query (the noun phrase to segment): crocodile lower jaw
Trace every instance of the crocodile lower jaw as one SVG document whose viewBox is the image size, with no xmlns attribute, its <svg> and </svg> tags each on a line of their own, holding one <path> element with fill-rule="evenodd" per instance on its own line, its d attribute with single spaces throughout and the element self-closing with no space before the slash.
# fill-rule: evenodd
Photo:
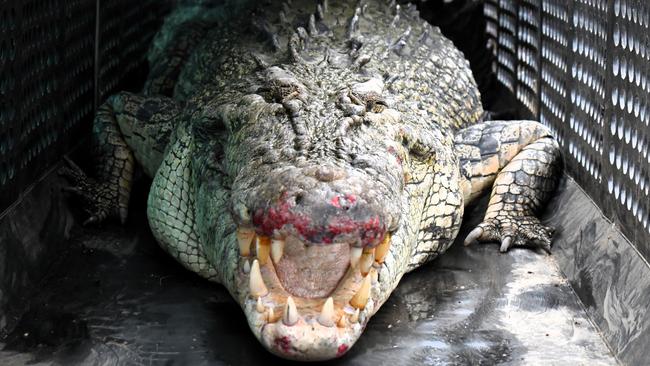
<svg viewBox="0 0 650 366">
<path fill-rule="evenodd" d="M 323 263 L 312 258 L 315 269 L 326 270 L 322 263 L 329 265 L 328 260 L 345 260 L 344 264 L 335 265 L 333 277 L 325 287 L 311 286 L 299 287 L 297 278 L 285 278 L 300 275 L 300 270 L 279 275 L 277 270 L 289 266 L 282 261 L 296 252 L 295 238 L 276 240 L 257 236 L 250 231 L 239 229 L 240 254 L 237 275 L 237 287 L 240 303 L 245 312 L 252 331 L 267 349 L 285 358 L 308 360 L 326 359 L 340 356 L 346 352 L 360 335 L 368 319 L 377 309 L 372 295 L 378 291 L 378 270 L 390 248 L 390 235 L 376 248 L 358 248 L 344 243 L 335 245 L 347 247 L 320 246 L 318 250 L 322 253 Z M 329 258 L 324 254 L 328 247 L 336 254 Z M 295 262 L 300 258 L 291 258 Z M 311 280 L 320 278 L 311 276 Z"/>
</svg>

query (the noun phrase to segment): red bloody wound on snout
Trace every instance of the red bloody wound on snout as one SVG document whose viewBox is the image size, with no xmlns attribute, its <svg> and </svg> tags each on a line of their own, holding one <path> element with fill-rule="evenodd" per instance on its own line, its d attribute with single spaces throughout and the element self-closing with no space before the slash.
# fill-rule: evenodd
<svg viewBox="0 0 650 366">
<path fill-rule="evenodd" d="M 281 349 L 284 353 L 288 353 L 291 349 L 291 342 L 288 336 L 282 336 L 284 337 L 279 337 L 275 338 L 274 342 L 277 347 Z"/>
<path fill-rule="evenodd" d="M 338 208 L 344 208 L 348 209 L 356 203 L 356 198 L 354 195 L 350 194 L 346 194 L 343 196 L 336 196 L 330 200 L 330 204 L 335 207 Z M 342 204 L 341 200 L 345 201 Z"/>
<path fill-rule="evenodd" d="M 345 344 L 341 344 L 338 348 L 337 353 L 337 357 L 339 357 L 346 353 L 349 347 Z"/>
<path fill-rule="evenodd" d="M 337 236 L 344 234 L 352 234 L 358 231 L 361 235 L 360 239 L 363 246 L 370 246 L 378 244 L 385 234 L 385 228 L 377 215 L 361 221 L 352 219 L 348 216 L 333 215 L 326 224 L 315 224 L 313 219 L 308 214 L 295 210 L 295 203 L 287 199 L 287 194 L 282 194 L 277 204 L 265 210 L 260 208 L 254 212 L 253 222 L 259 235 L 272 236 L 275 231 L 283 229 L 287 225 L 291 225 L 298 234 L 304 239 L 315 243 L 328 244 L 333 243 Z M 357 202 L 356 196 L 350 194 L 334 197 L 329 203 L 340 209 L 345 201 L 345 207 L 349 207 Z"/>
</svg>

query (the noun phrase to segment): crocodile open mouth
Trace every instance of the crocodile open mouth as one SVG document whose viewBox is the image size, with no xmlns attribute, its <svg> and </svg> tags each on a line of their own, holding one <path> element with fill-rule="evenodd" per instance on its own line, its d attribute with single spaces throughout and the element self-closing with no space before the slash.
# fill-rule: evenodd
<svg viewBox="0 0 650 366">
<path fill-rule="evenodd" d="M 349 268 L 351 248 L 345 243 L 326 245 L 308 245 L 291 235 L 285 241 L 283 254 L 279 260 L 272 260 L 278 278 L 283 288 L 293 296 L 304 298 L 324 298 L 328 296 L 334 291 Z"/>
<path fill-rule="evenodd" d="M 383 240 L 375 247 L 361 248 L 349 243 L 341 243 L 322 245 L 307 244 L 294 236 L 289 236 L 283 239 L 273 239 L 256 235 L 253 230 L 240 228 L 237 232 L 240 255 L 240 287 L 248 287 L 247 301 L 254 302 L 256 311 L 266 324 L 281 321 L 286 326 L 291 326 L 299 322 L 310 324 L 318 323 L 325 327 L 344 327 L 359 321 L 359 312 L 365 308 L 371 296 L 371 288 L 378 280 L 376 267 L 381 266 L 390 248 L 390 234 L 386 234 Z"/>
</svg>

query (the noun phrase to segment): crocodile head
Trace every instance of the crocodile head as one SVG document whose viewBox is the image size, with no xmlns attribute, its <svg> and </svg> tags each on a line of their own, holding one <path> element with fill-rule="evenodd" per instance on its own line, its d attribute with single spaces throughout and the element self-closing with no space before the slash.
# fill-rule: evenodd
<svg viewBox="0 0 650 366">
<path fill-rule="evenodd" d="M 341 356 L 355 343 L 371 317 L 388 297 L 405 271 L 411 250 L 398 237 L 403 205 L 408 149 L 404 139 L 400 112 L 391 107 L 391 95 L 385 89 L 383 78 L 335 69 L 269 67 L 257 75 L 254 93 L 241 93 L 217 110 L 230 132 L 228 140 L 222 144 L 224 158 L 220 166 L 231 177 L 228 210 L 236 227 L 230 254 L 222 256 L 238 263 L 222 280 L 243 308 L 253 333 L 268 350 L 284 358 L 303 360 L 321 360 Z"/>
</svg>

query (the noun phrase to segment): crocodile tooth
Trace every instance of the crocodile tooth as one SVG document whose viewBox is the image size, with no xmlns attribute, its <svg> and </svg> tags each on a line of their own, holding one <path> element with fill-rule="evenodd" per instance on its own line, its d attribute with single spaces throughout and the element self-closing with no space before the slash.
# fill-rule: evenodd
<svg viewBox="0 0 650 366">
<path fill-rule="evenodd" d="M 324 304 L 322 308 L 321 313 L 317 321 L 322 325 L 327 327 L 331 327 L 335 325 L 334 318 L 334 305 L 333 298 L 329 297 Z"/>
<path fill-rule="evenodd" d="M 358 322 L 359 318 L 360 310 L 358 309 L 356 309 L 354 313 L 350 316 L 350 323 L 354 323 Z"/>
<path fill-rule="evenodd" d="M 267 309 L 266 318 L 267 322 L 271 323 L 275 323 L 278 319 L 275 314 L 274 309 L 273 307 L 268 307 Z"/>
<path fill-rule="evenodd" d="M 360 247 L 352 247 L 350 251 L 350 264 L 352 268 L 356 268 L 357 264 L 358 264 L 362 254 L 363 249 Z"/>
<path fill-rule="evenodd" d="M 271 243 L 271 256 L 274 263 L 278 263 L 281 259 L 283 254 L 285 244 L 285 240 L 273 239 Z"/>
<path fill-rule="evenodd" d="M 384 264 L 383 263 L 385 259 L 386 255 L 389 251 L 391 243 L 391 236 L 390 234 L 386 234 L 383 241 L 376 247 L 375 256 L 375 261 L 380 264 Z"/>
<path fill-rule="evenodd" d="M 268 261 L 270 252 L 270 237 L 258 236 L 256 243 L 256 248 L 257 258 L 261 265 L 265 265 Z"/>
<path fill-rule="evenodd" d="M 370 275 L 371 275 L 372 284 L 374 284 L 378 283 L 379 276 L 377 268 L 375 271 L 371 271 Z"/>
<path fill-rule="evenodd" d="M 317 35 L 318 35 L 318 31 L 316 27 L 316 22 L 315 15 L 313 14 L 311 14 L 309 18 L 308 24 L 309 34 L 313 37 Z"/>
<path fill-rule="evenodd" d="M 249 286 L 250 294 L 254 297 L 259 297 L 264 296 L 268 294 L 268 290 L 264 282 L 262 277 L 258 260 L 254 260 L 251 269 L 249 279 Z"/>
<path fill-rule="evenodd" d="M 236 235 L 239 247 L 240 255 L 246 257 L 250 255 L 250 246 L 254 237 L 255 237 L 255 233 L 253 229 L 239 228 L 236 233 Z"/>
<path fill-rule="evenodd" d="M 368 249 L 364 249 L 359 264 L 360 262 L 360 270 L 362 275 L 365 276 L 369 273 L 371 267 L 374 262 L 375 258 L 375 250 L 374 248 L 370 248 Z"/>
<path fill-rule="evenodd" d="M 251 268 L 250 263 L 247 259 L 246 259 L 243 266 L 243 270 L 245 274 L 251 273 L 250 272 Z"/>
<path fill-rule="evenodd" d="M 341 328 L 345 328 L 348 326 L 348 322 L 347 319 L 346 314 L 342 314 L 342 315 L 337 323 L 337 327 Z"/>
<path fill-rule="evenodd" d="M 287 299 L 287 302 L 285 307 L 284 314 L 282 319 L 284 324 L 288 326 L 292 326 L 293 325 L 298 321 L 299 315 L 295 304 L 293 299 L 290 295 Z"/>
<path fill-rule="evenodd" d="M 368 301 L 370 293 L 371 276 L 365 276 L 360 287 L 356 294 L 354 295 L 350 301 L 350 305 L 358 309 L 364 309 Z"/>
<path fill-rule="evenodd" d="M 261 297 L 257 297 L 256 310 L 259 313 L 264 313 L 265 309 L 265 308 L 262 302 Z"/>
</svg>

